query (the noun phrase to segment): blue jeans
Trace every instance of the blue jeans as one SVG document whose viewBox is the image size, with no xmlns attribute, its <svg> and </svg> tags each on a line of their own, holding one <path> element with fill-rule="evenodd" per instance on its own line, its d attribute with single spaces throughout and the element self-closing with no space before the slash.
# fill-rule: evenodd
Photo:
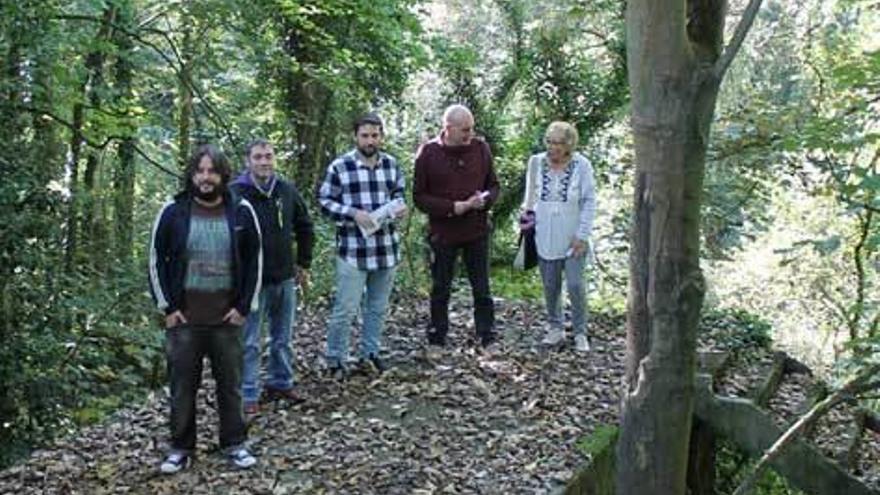
<svg viewBox="0 0 880 495">
<path fill-rule="evenodd" d="M 261 290 L 259 298 L 259 310 L 250 312 L 244 327 L 244 363 L 242 385 L 242 393 L 245 403 L 253 403 L 258 401 L 260 392 L 260 375 L 262 333 L 261 329 L 264 318 L 268 316 L 270 339 L 270 348 L 266 387 L 275 390 L 290 390 L 293 386 L 293 357 L 291 342 L 296 310 L 296 284 L 294 279 L 289 279 L 280 283 L 264 285 Z"/>
<path fill-rule="evenodd" d="M 552 327 L 559 329 L 563 329 L 563 317 L 561 299 L 561 289 L 563 273 L 572 310 L 572 318 L 573 334 L 578 335 L 586 335 L 586 316 L 584 271 L 586 259 L 586 254 L 557 260 L 546 260 L 539 257 L 539 268 L 542 279 L 547 313 L 549 322 Z"/>
<path fill-rule="evenodd" d="M 392 289 L 396 267 L 368 271 L 360 269 L 337 257 L 336 266 L 336 289 L 334 304 L 328 324 L 326 356 L 329 366 L 345 366 L 349 352 L 349 340 L 352 322 L 359 308 L 363 300 L 363 322 L 359 350 L 360 357 L 378 356 L 389 297 Z"/>
</svg>

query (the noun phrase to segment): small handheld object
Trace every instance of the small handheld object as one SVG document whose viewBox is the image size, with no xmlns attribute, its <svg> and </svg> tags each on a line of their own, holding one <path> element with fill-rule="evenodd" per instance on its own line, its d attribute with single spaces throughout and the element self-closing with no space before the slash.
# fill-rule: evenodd
<svg viewBox="0 0 880 495">
<path fill-rule="evenodd" d="M 483 191 L 479 192 L 479 195 L 482 200 L 486 200 L 489 197 L 490 193 L 489 191 Z"/>
</svg>

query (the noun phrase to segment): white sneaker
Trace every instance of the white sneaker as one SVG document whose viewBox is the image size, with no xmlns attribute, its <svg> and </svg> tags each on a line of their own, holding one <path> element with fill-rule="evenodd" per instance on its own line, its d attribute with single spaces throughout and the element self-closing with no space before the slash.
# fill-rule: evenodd
<svg viewBox="0 0 880 495">
<path fill-rule="evenodd" d="M 160 472 L 164 474 L 175 474 L 186 468 L 190 463 L 191 460 L 190 456 L 179 452 L 175 452 L 168 455 L 160 466 Z"/>
<path fill-rule="evenodd" d="M 583 353 L 589 352 L 590 348 L 588 340 L 586 335 L 580 334 L 575 336 L 575 351 Z"/>
<path fill-rule="evenodd" d="M 541 344 L 548 346 L 554 346 L 559 344 L 565 337 L 565 333 L 563 329 L 559 328 L 551 328 L 546 332 Z"/>
<path fill-rule="evenodd" d="M 241 447 L 233 450 L 228 455 L 230 463 L 237 468 L 242 469 L 247 469 L 255 465 L 257 461 L 245 448 Z"/>
</svg>

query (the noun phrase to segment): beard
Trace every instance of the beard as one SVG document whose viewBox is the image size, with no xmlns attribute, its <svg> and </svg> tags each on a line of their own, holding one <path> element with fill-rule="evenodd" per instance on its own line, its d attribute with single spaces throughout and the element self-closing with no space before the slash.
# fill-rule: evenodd
<svg viewBox="0 0 880 495">
<path fill-rule="evenodd" d="M 214 201 L 223 194 L 225 188 L 221 185 L 215 185 L 213 188 L 207 191 L 203 191 L 201 187 L 196 187 L 194 191 L 194 196 L 197 198 L 207 202 L 211 202 Z"/>
<path fill-rule="evenodd" d="M 370 146 L 365 148 L 359 147 L 358 146 L 358 150 L 364 157 L 369 158 L 373 157 L 377 152 L 378 150 L 376 146 Z"/>
</svg>

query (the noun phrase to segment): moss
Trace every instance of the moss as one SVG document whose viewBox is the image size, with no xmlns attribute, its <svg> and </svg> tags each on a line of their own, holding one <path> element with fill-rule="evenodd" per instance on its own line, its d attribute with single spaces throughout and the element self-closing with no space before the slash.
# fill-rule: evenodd
<svg viewBox="0 0 880 495">
<path fill-rule="evenodd" d="M 565 495 L 615 495 L 614 475 L 615 469 L 615 448 L 618 435 L 618 428 L 614 426 L 602 425 L 591 434 L 583 438 L 577 442 L 577 448 L 589 458 L 587 464 L 581 468 L 577 472 L 567 485 L 565 491 Z"/>
</svg>

